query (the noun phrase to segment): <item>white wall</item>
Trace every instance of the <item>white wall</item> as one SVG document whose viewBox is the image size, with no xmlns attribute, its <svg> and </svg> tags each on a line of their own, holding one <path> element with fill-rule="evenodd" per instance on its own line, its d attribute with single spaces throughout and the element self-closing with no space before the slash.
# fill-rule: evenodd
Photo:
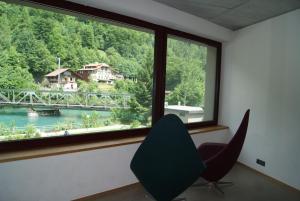
<svg viewBox="0 0 300 201">
<path fill-rule="evenodd" d="M 129 168 L 129 164 L 132 157 L 138 146 L 137 144 L 123 146 L 96 150 L 62 155 L 26 160 L 4 163 L 0 163 L 0 201 L 65 201 L 101 192 L 126 185 L 136 182 L 136 180 Z M 231 38 L 232 31 L 197 17 L 185 13 L 167 6 L 148 0 L 92 0 L 88 1 L 78 0 L 73 0 L 76 2 L 100 8 L 141 19 L 154 23 L 203 36 L 220 41 L 227 41 Z M 201 142 L 209 141 L 222 142 L 227 141 L 227 130 L 207 134 L 194 135 L 193 137 L 197 146 Z"/>
<path fill-rule="evenodd" d="M 228 29 L 215 24 L 210 22 L 206 20 L 183 12 L 174 8 L 149 0 L 84 0 L 70 0 L 77 3 L 110 11 L 118 13 L 140 19 L 157 24 L 184 31 L 212 39 L 220 41 L 228 41 L 231 37 L 232 31 Z"/>
<path fill-rule="evenodd" d="M 221 88 L 221 97 L 220 101 L 221 105 L 220 115 L 221 123 L 227 125 L 231 128 L 239 123 L 241 115 L 247 108 L 251 109 L 249 130 L 241 156 L 240 161 L 260 171 L 294 187 L 300 189 L 300 156 L 300 74 L 300 9 L 283 15 L 243 29 L 236 32 L 233 40 L 224 45 L 224 49 Z M 257 157 L 267 162 L 264 168 L 255 163 Z"/>
<path fill-rule="evenodd" d="M 0 201 L 67 201 L 109 190 L 137 182 L 129 167 L 130 162 L 139 144 L 133 144 L 122 146 L 95 150 L 68 154 L 25 160 L 4 163 L 0 163 Z M 213 132 L 204 134 L 193 135 L 193 139 L 196 145 L 200 144 L 207 141 L 218 142 L 227 142 L 228 138 L 228 134 L 227 130 Z"/>
</svg>

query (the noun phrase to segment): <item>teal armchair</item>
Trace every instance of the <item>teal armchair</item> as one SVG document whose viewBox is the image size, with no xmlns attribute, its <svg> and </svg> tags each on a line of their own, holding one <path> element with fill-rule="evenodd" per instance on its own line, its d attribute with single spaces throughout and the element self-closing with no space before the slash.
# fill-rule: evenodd
<svg viewBox="0 0 300 201">
<path fill-rule="evenodd" d="M 130 167 L 137 178 L 144 187 L 153 198 L 158 201 L 171 201 L 193 184 L 200 176 L 205 167 L 189 134 L 188 131 L 182 121 L 176 116 L 176 115 L 170 114 L 161 118 L 153 127 L 145 139 L 136 152 L 131 162 Z"/>
</svg>

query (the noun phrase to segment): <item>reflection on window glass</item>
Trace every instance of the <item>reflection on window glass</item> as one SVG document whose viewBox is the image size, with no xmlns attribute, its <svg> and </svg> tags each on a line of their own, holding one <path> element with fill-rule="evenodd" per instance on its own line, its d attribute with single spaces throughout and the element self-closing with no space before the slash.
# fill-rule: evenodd
<svg viewBox="0 0 300 201">
<path fill-rule="evenodd" d="M 75 16 L 2 2 L 0 2 L 0 136 L 0 141 L 68 135 L 145 127 L 149 127 L 151 120 L 152 84 L 154 37 L 153 33 L 89 19 L 81 16 Z"/>
<path fill-rule="evenodd" d="M 165 96 L 165 114 L 173 113 L 179 116 L 185 123 L 189 123 L 213 120 L 214 97 L 216 66 L 216 48 L 192 41 L 174 37 L 168 37 L 167 54 L 166 87 Z"/>
</svg>

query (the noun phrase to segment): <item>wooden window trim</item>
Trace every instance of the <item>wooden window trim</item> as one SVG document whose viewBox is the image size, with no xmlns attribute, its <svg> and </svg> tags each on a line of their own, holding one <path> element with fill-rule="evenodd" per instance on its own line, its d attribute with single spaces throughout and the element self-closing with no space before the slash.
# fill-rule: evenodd
<svg viewBox="0 0 300 201">
<path fill-rule="evenodd" d="M 130 137 L 97 142 L 82 143 L 66 145 L 47 147 L 41 147 L 33 149 L 27 150 L 15 150 L 13 151 L 0 153 L 0 163 L 8 162 L 13 161 L 29 159 L 43 157 L 58 155 L 79 152 L 112 147 L 121 146 L 138 143 L 140 143 L 144 140 L 145 136 L 136 136 L 134 137 Z M 220 125 L 205 127 L 199 129 L 189 130 L 190 135 L 201 134 L 210 134 L 210 132 L 229 129 L 228 127 Z"/>
<path fill-rule="evenodd" d="M 164 107 L 166 67 L 167 43 L 167 35 L 172 35 L 209 45 L 217 48 L 216 75 L 214 110 L 213 120 L 202 122 L 186 124 L 189 129 L 198 129 L 207 126 L 216 126 L 218 121 L 219 92 L 220 86 L 221 57 L 222 43 L 217 41 L 198 36 L 159 25 L 131 17 L 75 3 L 66 1 L 54 0 L 14 0 L 15 3 L 29 5 L 35 7 L 44 7 L 95 17 L 146 29 L 153 31 L 155 35 L 154 56 L 153 96 L 152 105 L 152 123 L 156 122 L 164 113 Z M 56 146 L 66 146 L 103 141 L 126 139 L 130 138 L 143 137 L 148 133 L 150 128 L 141 128 L 137 129 L 112 131 L 105 132 L 85 134 L 65 136 L 60 136 L 45 138 L 12 141 L 0 142 L 0 153 L 6 152 L 35 149 L 40 148 L 46 148 Z"/>
</svg>

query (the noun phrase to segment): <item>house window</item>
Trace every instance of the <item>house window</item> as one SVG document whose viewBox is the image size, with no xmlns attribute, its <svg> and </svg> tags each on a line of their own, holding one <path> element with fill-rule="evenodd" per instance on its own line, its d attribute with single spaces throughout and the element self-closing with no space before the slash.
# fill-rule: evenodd
<svg viewBox="0 0 300 201">
<path fill-rule="evenodd" d="M 172 113 L 177 115 L 186 123 L 193 123 L 213 120 L 214 110 L 216 70 L 216 62 L 217 48 L 195 41 L 169 35 L 167 42 L 167 56 L 166 79 L 166 87 L 164 113 L 167 114 Z"/>
<path fill-rule="evenodd" d="M 211 40 L 157 25 L 137 19 L 89 7 L 66 1 L 54 1 L 32 0 L 24 1 L 20 4 L 0 2 L 0 74 L 0 150 L 72 143 L 145 135 L 153 123 L 165 114 L 170 113 L 176 114 L 191 128 L 217 124 L 220 62 L 221 58 L 221 43 Z M 61 75 L 64 71 L 72 72 L 76 79 L 70 78 L 72 83 L 60 83 Z M 45 74 L 51 78 L 45 80 Z"/>
</svg>

